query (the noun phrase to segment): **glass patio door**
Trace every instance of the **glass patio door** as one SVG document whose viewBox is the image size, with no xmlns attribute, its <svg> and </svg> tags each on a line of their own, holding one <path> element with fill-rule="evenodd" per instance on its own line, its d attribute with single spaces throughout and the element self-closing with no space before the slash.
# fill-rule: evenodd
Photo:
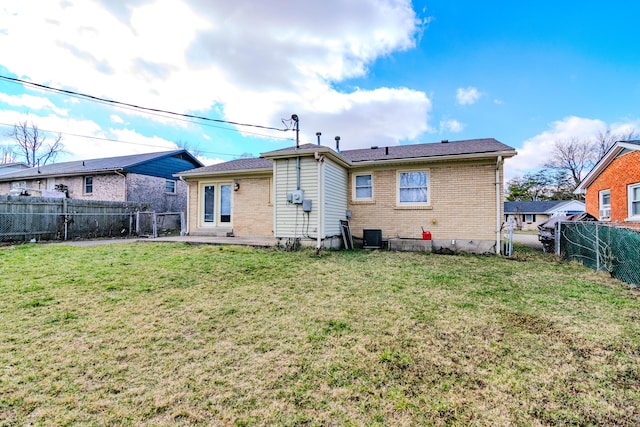
<svg viewBox="0 0 640 427">
<path fill-rule="evenodd" d="M 232 186 L 229 184 L 220 185 L 220 206 L 219 223 L 231 223 L 231 196 Z"/>
<path fill-rule="evenodd" d="M 232 184 L 207 184 L 202 187 L 202 220 L 205 226 L 231 225 L 232 197 Z"/>
</svg>

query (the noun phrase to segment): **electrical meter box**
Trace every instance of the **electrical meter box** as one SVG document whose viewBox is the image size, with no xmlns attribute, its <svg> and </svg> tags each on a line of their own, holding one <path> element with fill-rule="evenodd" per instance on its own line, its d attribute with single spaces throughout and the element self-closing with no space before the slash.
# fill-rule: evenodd
<svg viewBox="0 0 640 427">
<path fill-rule="evenodd" d="M 303 190 L 295 190 L 288 194 L 287 195 L 287 201 L 294 204 L 302 204 L 303 202 Z"/>
<path fill-rule="evenodd" d="M 312 200 L 310 199 L 303 199 L 302 204 L 303 213 L 304 212 L 311 212 L 312 210 Z"/>
</svg>

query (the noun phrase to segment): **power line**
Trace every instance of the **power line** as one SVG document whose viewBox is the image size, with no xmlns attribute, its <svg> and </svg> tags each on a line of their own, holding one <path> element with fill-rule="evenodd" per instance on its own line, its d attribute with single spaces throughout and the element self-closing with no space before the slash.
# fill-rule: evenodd
<svg viewBox="0 0 640 427">
<path fill-rule="evenodd" d="M 266 126 L 236 122 L 218 119 L 213 119 L 208 117 L 172 112 L 167 110 L 145 107 L 134 104 L 116 101 L 68 90 L 55 88 L 45 85 L 31 82 L 16 78 L 0 75 L 0 79 L 11 82 L 30 86 L 45 90 L 64 94 L 76 97 L 80 97 L 95 101 L 101 102 L 109 104 L 123 106 L 158 113 L 168 114 L 174 116 L 228 124 L 245 127 L 252 127 L 269 130 L 284 132 L 292 130 L 291 128 L 287 127 L 283 129 Z"/>
<path fill-rule="evenodd" d="M 40 130 L 44 132 L 54 133 L 64 135 L 90 139 L 104 141 L 120 143 L 133 145 L 150 147 L 157 148 L 168 148 L 168 147 L 160 145 L 149 144 L 118 140 L 100 137 L 86 135 L 82 135 L 71 133 L 65 132 L 61 132 L 38 128 Z M 237 154 L 225 153 L 209 151 L 201 150 L 196 150 L 201 153 L 212 154 L 222 156 L 240 157 L 243 154 Z M 11 127 L 15 126 L 10 124 L 4 123 L 0 123 L 0 126 Z"/>
</svg>

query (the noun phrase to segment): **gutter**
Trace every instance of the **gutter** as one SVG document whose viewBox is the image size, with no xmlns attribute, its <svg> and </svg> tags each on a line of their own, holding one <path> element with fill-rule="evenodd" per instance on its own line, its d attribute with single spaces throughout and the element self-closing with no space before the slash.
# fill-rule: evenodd
<svg viewBox="0 0 640 427">
<path fill-rule="evenodd" d="M 455 160 L 493 159 L 496 155 L 500 158 L 508 158 L 516 155 L 516 151 L 503 151 L 499 152 L 484 153 L 462 154 L 446 155 L 440 156 L 420 157 L 393 159 L 383 159 L 359 161 L 352 161 L 352 167 L 369 167 L 373 165 L 404 164 L 411 164 L 429 162 L 435 162 Z"/>
<path fill-rule="evenodd" d="M 267 175 L 273 172 L 273 167 L 269 167 L 269 168 L 233 170 L 229 170 L 208 172 L 182 173 L 173 174 L 174 177 L 183 178 L 206 178 L 216 176 L 243 175 L 241 176 L 256 175 Z"/>
</svg>

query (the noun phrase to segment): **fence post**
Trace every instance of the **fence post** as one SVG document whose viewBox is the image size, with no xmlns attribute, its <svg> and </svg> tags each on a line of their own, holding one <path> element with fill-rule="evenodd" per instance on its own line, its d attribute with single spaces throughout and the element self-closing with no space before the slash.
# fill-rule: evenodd
<svg viewBox="0 0 640 427">
<path fill-rule="evenodd" d="M 152 221 L 153 238 L 157 238 L 158 237 L 157 228 L 157 218 L 155 210 L 152 214 Z"/>
<path fill-rule="evenodd" d="M 130 213 L 129 217 L 129 221 L 128 236 L 131 236 L 132 232 L 133 217 L 133 213 Z"/>
<path fill-rule="evenodd" d="M 136 211 L 136 235 L 140 236 L 140 211 Z"/>
<path fill-rule="evenodd" d="M 554 238 L 555 248 L 555 252 L 557 256 L 560 256 L 561 252 L 561 245 L 560 241 L 561 237 L 561 225 L 562 221 L 558 221 L 555 226 L 555 230 L 554 231 L 555 235 Z"/>
<path fill-rule="evenodd" d="M 66 241 L 68 237 L 68 206 L 66 198 L 64 199 L 63 200 L 62 209 L 63 213 L 64 231 L 64 238 L 63 236 L 64 241 Z"/>
<path fill-rule="evenodd" d="M 600 244 L 599 239 L 599 230 L 597 222 L 595 225 L 595 234 L 596 234 L 595 238 L 595 242 L 596 262 L 596 271 L 600 271 L 600 252 L 599 248 Z"/>
</svg>

